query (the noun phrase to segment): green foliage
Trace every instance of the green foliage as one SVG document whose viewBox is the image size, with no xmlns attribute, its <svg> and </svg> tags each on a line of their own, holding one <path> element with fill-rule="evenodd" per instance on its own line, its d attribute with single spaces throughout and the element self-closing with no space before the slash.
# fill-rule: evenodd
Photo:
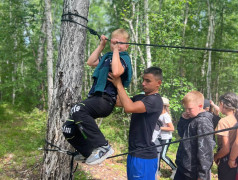
<svg viewBox="0 0 238 180">
<path fill-rule="evenodd" d="M 123 151 L 127 151 L 128 143 L 128 136 L 129 130 L 130 116 L 127 115 L 119 111 L 122 111 L 122 109 L 115 109 L 115 111 L 109 116 L 103 119 L 103 121 L 100 127 L 100 128 L 102 131 L 102 132 L 109 141 L 112 142 L 116 143 L 116 147 L 120 147 L 119 148 L 118 150 Z"/>
<path fill-rule="evenodd" d="M 170 108 L 173 119 L 175 123 L 178 121 L 182 113 L 183 109 L 182 103 L 181 102 L 185 94 L 192 90 L 196 90 L 195 89 L 194 85 L 190 82 L 187 81 L 186 78 L 180 78 L 182 77 L 171 79 L 170 81 L 166 81 L 166 75 L 160 91 L 162 96 L 163 96 L 167 97 L 170 101 Z"/>
</svg>

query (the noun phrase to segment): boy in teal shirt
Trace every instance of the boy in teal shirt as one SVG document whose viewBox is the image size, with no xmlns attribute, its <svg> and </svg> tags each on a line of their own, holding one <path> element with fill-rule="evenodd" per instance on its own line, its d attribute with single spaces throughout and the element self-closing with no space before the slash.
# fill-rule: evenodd
<svg viewBox="0 0 238 180">
<path fill-rule="evenodd" d="M 99 45 L 90 56 L 87 62 L 88 65 L 96 68 L 93 74 L 94 82 L 86 100 L 74 106 L 71 111 L 71 117 L 63 126 L 63 132 L 67 140 L 79 153 L 78 157 L 75 159 L 86 159 L 86 164 L 98 164 L 114 153 L 114 151 L 108 143 L 95 121 L 96 118 L 108 116 L 112 111 L 115 105 L 117 96 L 117 89 L 111 82 L 107 80 L 109 72 L 117 77 L 121 77 L 123 82 L 124 87 L 128 87 L 132 76 L 132 70 L 130 57 L 126 51 L 129 45 L 127 44 L 120 44 L 116 42 L 122 42 L 127 43 L 129 40 L 129 34 L 123 29 L 118 29 L 113 31 L 110 46 L 111 52 L 106 53 L 104 56 L 100 57 L 101 52 L 105 47 L 107 39 L 104 35 L 101 36 L 101 40 Z"/>
</svg>

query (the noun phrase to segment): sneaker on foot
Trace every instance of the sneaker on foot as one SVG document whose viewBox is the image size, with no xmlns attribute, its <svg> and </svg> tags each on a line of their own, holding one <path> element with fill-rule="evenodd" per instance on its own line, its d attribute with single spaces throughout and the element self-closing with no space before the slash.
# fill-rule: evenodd
<svg viewBox="0 0 238 180">
<path fill-rule="evenodd" d="M 80 153 L 78 153 L 74 158 L 75 161 L 81 162 L 85 162 L 86 161 L 86 157 L 85 157 Z"/>
<path fill-rule="evenodd" d="M 176 173 L 177 169 L 173 169 L 175 170 L 172 170 L 172 173 L 170 177 L 172 179 L 174 179 L 174 177 Z"/>
<path fill-rule="evenodd" d="M 109 144 L 106 146 L 101 146 L 93 150 L 92 154 L 86 159 L 86 164 L 93 165 L 98 164 L 102 162 L 108 157 L 114 153 L 114 151 L 110 145 Z"/>
</svg>

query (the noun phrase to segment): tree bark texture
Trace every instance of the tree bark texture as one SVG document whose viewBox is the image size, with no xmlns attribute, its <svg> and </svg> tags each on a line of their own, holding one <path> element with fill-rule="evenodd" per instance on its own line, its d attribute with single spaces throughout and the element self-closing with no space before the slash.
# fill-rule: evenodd
<svg viewBox="0 0 238 180">
<path fill-rule="evenodd" d="M 84 66 L 84 57 L 86 42 L 86 29 L 83 27 L 73 23 L 63 21 L 61 27 L 61 35 L 59 48 L 58 55 L 58 59 L 56 68 L 54 89 L 53 94 L 52 103 L 50 107 L 48 120 L 47 127 L 47 132 L 46 139 L 50 142 L 61 148 L 61 149 L 70 150 L 70 146 L 66 141 L 62 133 L 61 128 L 64 122 L 67 120 L 71 106 L 80 100 L 80 96 L 82 89 L 82 81 Z M 55 179 L 64 180 L 69 179 L 70 175 L 70 162 L 71 156 L 59 152 L 45 151 L 44 160 L 41 175 L 41 179 Z M 73 13 L 78 14 L 86 18 L 88 17 L 89 4 L 89 0 L 64 0 L 64 8 L 63 12 L 66 13 L 70 12 Z M 87 27 L 87 21 L 83 19 L 78 17 L 72 16 L 73 20 Z M 46 144 L 44 148 L 53 148 Z"/>
<path fill-rule="evenodd" d="M 47 49 L 47 67 L 48 91 L 48 107 L 50 107 L 52 99 L 53 91 L 53 47 L 52 30 L 52 23 L 51 6 L 51 0 L 45 0 L 45 9 L 46 27 L 46 31 Z"/>
<path fill-rule="evenodd" d="M 149 7 L 148 2 L 149 4 L 148 0 L 144 0 L 144 10 L 145 26 L 146 42 L 146 44 L 150 44 L 149 26 L 148 10 Z M 147 67 L 150 67 L 152 65 L 151 58 L 151 48 L 150 46 L 146 46 L 146 54 L 147 60 L 146 58 L 147 63 Z"/>
<path fill-rule="evenodd" d="M 209 41 L 209 48 L 212 48 L 213 46 L 215 34 L 214 28 L 215 30 L 215 12 L 214 8 L 213 3 L 208 0 L 207 1 L 208 7 L 209 23 L 210 38 Z M 211 99 L 211 75 L 212 71 L 211 67 L 212 61 L 212 53 L 213 52 L 209 51 L 208 56 L 208 65 L 206 78 L 207 80 L 207 98 L 210 99 Z"/>
</svg>

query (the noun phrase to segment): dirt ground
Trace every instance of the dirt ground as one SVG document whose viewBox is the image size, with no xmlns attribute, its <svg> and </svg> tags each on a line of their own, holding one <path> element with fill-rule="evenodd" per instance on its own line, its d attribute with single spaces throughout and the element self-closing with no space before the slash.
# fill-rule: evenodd
<svg viewBox="0 0 238 180">
<path fill-rule="evenodd" d="M 102 163 L 98 165 L 88 165 L 84 163 L 80 163 L 79 166 L 80 169 L 91 174 L 93 180 L 125 180 L 127 179 L 126 170 L 125 166 L 121 163 L 117 163 L 117 162 L 113 160 L 107 159 Z"/>
</svg>

